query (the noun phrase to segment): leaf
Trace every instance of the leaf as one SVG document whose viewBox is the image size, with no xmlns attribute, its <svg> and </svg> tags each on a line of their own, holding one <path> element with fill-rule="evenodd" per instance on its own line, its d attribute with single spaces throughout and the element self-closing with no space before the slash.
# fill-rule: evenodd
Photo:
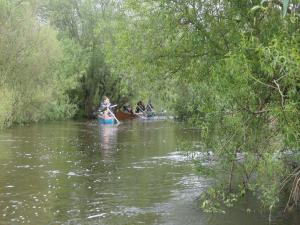
<svg viewBox="0 0 300 225">
<path fill-rule="evenodd" d="M 268 0 L 262 0 L 261 3 L 262 4 L 266 2 L 268 2 Z"/>
<path fill-rule="evenodd" d="M 289 0 L 283 0 L 283 17 L 286 15 L 289 3 Z"/>
<path fill-rule="evenodd" d="M 252 7 L 250 11 L 250 12 L 254 12 L 260 9 L 264 9 L 265 8 L 259 5 L 255 5 L 257 6 Z"/>
</svg>

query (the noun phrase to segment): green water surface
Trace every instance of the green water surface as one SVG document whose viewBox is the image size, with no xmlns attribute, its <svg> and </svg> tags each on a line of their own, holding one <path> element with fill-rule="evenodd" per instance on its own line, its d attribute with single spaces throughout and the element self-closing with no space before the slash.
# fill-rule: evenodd
<svg viewBox="0 0 300 225">
<path fill-rule="evenodd" d="M 225 215 L 215 215 L 203 213 L 199 208 L 198 199 L 201 192 L 206 189 L 209 183 L 205 178 L 197 176 L 191 154 L 179 148 L 181 142 L 198 143 L 196 130 L 184 129 L 184 125 L 173 122 L 163 121 L 144 122 L 138 121 L 124 123 L 118 126 L 100 126 L 95 122 L 79 122 L 70 121 L 31 125 L 0 131 L 0 224 L 32 224 L 36 225 L 53 224 L 97 224 L 114 225 L 125 224 L 132 225 L 136 224 L 193 225 L 259 225 L 268 224 L 267 215 L 256 212 L 247 213 L 245 209 L 251 200 L 245 202 L 244 207 L 236 207 Z M 272 224 L 280 224 L 297 225 L 299 217 L 298 215 L 286 218 L 282 216 L 276 219 Z"/>
</svg>

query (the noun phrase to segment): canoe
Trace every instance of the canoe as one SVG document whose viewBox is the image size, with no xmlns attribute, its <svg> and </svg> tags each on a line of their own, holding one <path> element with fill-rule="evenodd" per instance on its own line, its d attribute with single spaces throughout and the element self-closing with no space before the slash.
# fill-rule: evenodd
<svg viewBox="0 0 300 225">
<path fill-rule="evenodd" d="M 151 111 L 147 112 L 146 113 L 146 117 L 149 118 L 157 116 L 155 112 Z"/>
<path fill-rule="evenodd" d="M 138 116 L 140 119 L 150 119 L 156 117 L 156 113 L 151 111 L 150 112 L 146 111 L 143 113 L 139 113 Z"/>
<path fill-rule="evenodd" d="M 138 117 L 137 115 L 131 113 L 127 113 L 122 111 L 117 111 L 115 114 L 115 115 L 117 119 L 122 121 L 126 120 L 130 120 L 134 119 Z"/>
<path fill-rule="evenodd" d="M 104 125 L 113 125 L 114 123 L 114 118 L 110 117 L 105 117 L 107 118 L 101 117 L 99 116 L 97 119 L 99 124 Z"/>
<path fill-rule="evenodd" d="M 98 118 L 98 123 L 102 125 L 113 125 L 114 123 L 114 119 L 110 119 Z"/>
</svg>

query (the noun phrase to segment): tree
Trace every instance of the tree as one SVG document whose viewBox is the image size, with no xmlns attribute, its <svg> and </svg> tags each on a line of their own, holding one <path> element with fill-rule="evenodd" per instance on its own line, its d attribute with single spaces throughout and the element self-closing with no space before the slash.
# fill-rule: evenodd
<svg viewBox="0 0 300 225">
<path fill-rule="evenodd" d="M 125 65 L 130 61 L 136 62 L 133 71 L 143 71 L 142 75 L 151 80 L 161 81 L 170 80 L 167 87 L 172 93 L 176 93 L 174 105 L 179 117 L 201 128 L 201 137 L 207 149 L 212 149 L 214 158 L 218 163 L 212 164 L 210 169 L 198 162 L 202 172 L 221 171 L 226 179 L 216 179 L 215 188 L 208 191 L 204 198 L 203 205 L 206 209 L 218 210 L 218 206 L 232 202 L 236 197 L 240 197 L 247 191 L 256 192 L 263 205 L 271 211 L 278 203 L 281 198 L 282 182 L 290 172 L 293 178 L 299 179 L 299 160 L 292 160 L 287 157 L 291 151 L 295 157 L 299 151 L 299 65 L 299 44 L 298 31 L 299 20 L 296 14 L 289 13 L 283 20 L 282 16 L 293 7 L 292 3 L 271 1 L 263 4 L 264 10 L 254 10 L 261 1 L 162 1 L 126 1 L 125 5 L 129 11 L 130 22 L 126 28 L 128 36 L 123 44 L 127 57 L 120 62 Z M 208 196 L 215 201 L 204 201 Z M 137 74 L 136 79 L 140 80 L 145 79 Z M 219 177 L 219 173 L 208 173 Z M 217 200 L 223 204 L 216 204 Z"/>
<path fill-rule="evenodd" d="M 80 110 L 79 109 L 78 115 L 83 116 L 88 116 L 95 110 L 95 106 L 99 105 L 102 95 L 109 95 L 114 100 L 118 100 L 118 89 L 121 78 L 119 74 L 113 74 L 110 67 L 106 62 L 106 52 L 104 52 L 104 41 L 112 41 L 113 35 L 109 28 L 116 9 L 117 4 L 113 1 L 82 1 L 76 0 L 74 1 L 68 0 L 62 1 L 49 1 L 45 6 L 46 10 L 45 17 L 50 20 L 53 25 L 58 28 L 61 39 L 71 39 L 80 48 L 80 52 L 83 52 L 82 57 L 78 59 L 81 63 L 85 63 L 85 70 L 80 79 L 80 87 L 70 92 L 70 96 L 74 103 L 78 105 Z"/>
<path fill-rule="evenodd" d="M 56 82 L 59 78 L 53 66 L 61 60 L 62 54 L 59 43 L 56 38 L 56 34 L 54 30 L 46 24 L 41 23 L 38 19 L 36 12 L 37 5 L 33 2 L 29 1 L 1 1 L 0 6 L 1 13 L 0 20 L 1 27 L 0 38 L 0 75 L 1 81 L 0 86 L 1 100 L 0 127 L 4 127 L 9 126 L 13 123 L 21 123 L 31 121 L 37 121 L 43 119 L 59 118 L 71 116 L 74 112 L 74 106 L 69 103 L 64 91 L 65 86 L 63 80 Z M 55 98 L 58 90 L 62 90 L 59 98 Z"/>
</svg>

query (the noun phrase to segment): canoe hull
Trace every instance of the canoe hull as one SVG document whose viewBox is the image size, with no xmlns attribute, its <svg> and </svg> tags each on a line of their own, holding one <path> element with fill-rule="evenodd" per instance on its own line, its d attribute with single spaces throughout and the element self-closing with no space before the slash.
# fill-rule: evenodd
<svg viewBox="0 0 300 225">
<path fill-rule="evenodd" d="M 115 115 L 117 119 L 122 121 L 127 120 L 129 120 L 136 119 L 138 116 L 134 114 L 122 112 L 123 111 L 117 111 L 115 114 Z"/>
<path fill-rule="evenodd" d="M 114 119 L 112 118 L 104 118 L 98 117 L 97 119 L 99 124 L 104 125 L 113 125 L 114 123 Z"/>
</svg>

